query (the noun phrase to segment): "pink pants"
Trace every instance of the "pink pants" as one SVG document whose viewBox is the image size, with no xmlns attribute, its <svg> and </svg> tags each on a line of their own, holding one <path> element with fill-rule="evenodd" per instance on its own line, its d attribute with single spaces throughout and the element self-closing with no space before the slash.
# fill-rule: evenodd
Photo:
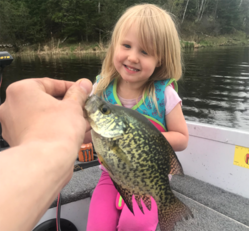
<svg viewBox="0 0 249 231">
<path fill-rule="evenodd" d="M 116 208 L 116 203 L 117 191 L 109 175 L 106 171 L 102 171 L 100 179 L 93 193 L 90 204 L 87 227 L 87 231 L 130 231 L 155 231 L 158 223 L 158 217 L 157 206 L 155 200 L 151 198 L 152 203 L 150 212 L 143 204 L 144 215 L 140 210 L 133 196 L 132 200 L 133 204 L 134 216 L 130 211 L 126 205 L 120 210 Z"/>
</svg>

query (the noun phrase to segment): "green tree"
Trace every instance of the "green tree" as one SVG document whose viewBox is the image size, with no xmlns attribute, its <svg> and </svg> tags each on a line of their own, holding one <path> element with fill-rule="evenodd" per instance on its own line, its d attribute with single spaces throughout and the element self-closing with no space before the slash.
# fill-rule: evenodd
<svg viewBox="0 0 249 231">
<path fill-rule="evenodd" d="M 34 43 L 42 42 L 47 39 L 50 34 L 50 30 L 51 22 L 48 17 L 47 15 L 48 8 L 47 10 L 47 5 L 46 5 L 48 0 L 34 0 L 36 1 L 30 0 L 19 0 L 25 3 L 28 9 L 29 16 L 30 20 L 29 28 L 29 35 L 26 37 L 29 42 Z"/>
<path fill-rule="evenodd" d="M 98 12 L 97 8 L 98 2 L 89 0 L 48 0 L 47 5 L 48 12 L 48 16 L 50 20 L 53 25 L 53 27 L 51 31 L 57 38 L 62 37 L 68 38 L 72 41 L 78 41 L 83 40 L 88 41 L 92 36 L 94 39 L 96 32 L 96 21 L 98 16 Z"/>
<path fill-rule="evenodd" d="M 62 41 L 67 39 L 67 42 L 73 42 L 88 41 L 92 42 L 105 41 L 109 40 L 111 33 L 116 22 L 128 6 L 145 2 L 144 0 L 35 0 L 0 0 L 0 26 L 1 30 L 0 37 L 0 43 L 9 43 L 18 45 L 25 43 L 39 43 L 51 41 L 51 37 Z M 249 35 L 249 0 L 147 0 L 146 3 L 152 3 L 160 6 L 175 15 L 177 23 L 182 21 L 181 27 L 182 31 L 187 31 L 188 28 L 195 29 L 197 33 L 211 33 L 209 34 L 231 33 L 236 30 L 245 30 Z"/>
<path fill-rule="evenodd" d="M 220 23 L 221 27 L 221 32 L 224 33 L 231 33 L 233 32 L 235 28 L 239 28 L 241 24 L 240 17 L 239 13 L 240 13 L 239 7 L 240 1 L 241 0 L 220 0 L 219 2 L 219 6 L 217 10 L 217 14 L 218 20 L 216 20 Z"/>
<path fill-rule="evenodd" d="M 26 39 L 29 35 L 29 30 L 30 20 L 28 8 L 26 6 L 25 2 L 21 1 L 5 0 L 0 0 L 0 25 L 1 31 L 0 36 L 1 42 L 6 43 L 8 43 L 19 46 L 18 45 L 26 42 L 27 40 Z"/>
</svg>

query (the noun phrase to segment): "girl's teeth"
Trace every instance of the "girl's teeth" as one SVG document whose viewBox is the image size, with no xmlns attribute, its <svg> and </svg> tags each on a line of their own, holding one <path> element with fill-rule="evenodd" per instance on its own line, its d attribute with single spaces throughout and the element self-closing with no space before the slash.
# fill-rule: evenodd
<svg viewBox="0 0 249 231">
<path fill-rule="evenodd" d="M 131 68 L 127 66 L 126 65 L 127 69 L 128 69 L 132 71 L 137 71 L 139 70 Z"/>
</svg>

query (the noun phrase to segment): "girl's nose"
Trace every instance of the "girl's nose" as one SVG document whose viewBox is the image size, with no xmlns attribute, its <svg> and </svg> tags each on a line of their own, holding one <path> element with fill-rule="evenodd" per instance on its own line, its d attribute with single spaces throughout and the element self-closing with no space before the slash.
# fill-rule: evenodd
<svg viewBox="0 0 249 231">
<path fill-rule="evenodd" d="M 139 58 L 137 52 L 135 51 L 130 51 L 129 55 L 128 56 L 128 61 L 132 62 L 133 63 L 138 63 L 139 62 Z"/>
</svg>

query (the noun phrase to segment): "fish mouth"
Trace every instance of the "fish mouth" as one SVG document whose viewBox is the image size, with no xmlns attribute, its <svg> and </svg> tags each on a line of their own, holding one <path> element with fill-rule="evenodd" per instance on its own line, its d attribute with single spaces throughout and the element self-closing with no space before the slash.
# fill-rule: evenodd
<svg viewBox="0 0 249 231">
<path fill-rule="evenodd" d="M 89 119 L 88 113 L 86 109 L 84 107 L 83 110 L 83 116 L 85 119 Z"/>
<path fill-rule="evenodd" d="M 93 114 L 95 110 L 96 112 L 95 100 L 92 98 L 94 98 L 93 96 L 89 96 L 85 102 L 85 104 L 83 108 L 83 116 L 85 120 L 87 120 L 91 127 L 92 127 L 93 119 L 92 121 L 91 114 Z"/>
<path fill-rule="evenodd" d="M 88 113 L 86 114 L 89 114 L 93 112 L 96 104 L 96 100 L 97 96 L 93 95 L 89 96 L 85 102 L 84 110 Z"/>
<path fill-rule="evenodd" d="M 89 119 L 90 119 L 90 115 L 95 113 L 97 111 L 101 101 L 101 98 L 96 95 L 92 94 L 94 95 L 89 96 L 85 102 L 85 104 L 83 108 L 84 118 Z"/>
<path fill-rule="evenodd" d="M 85 102 L 83 109 L 83 117 L 86 119 L 90 118 L 89 117 L 88 112 L 90 108 L 88 108 L 88 102 L 90 99 L 90 97 L 88 97 Z"/>
</svg>

